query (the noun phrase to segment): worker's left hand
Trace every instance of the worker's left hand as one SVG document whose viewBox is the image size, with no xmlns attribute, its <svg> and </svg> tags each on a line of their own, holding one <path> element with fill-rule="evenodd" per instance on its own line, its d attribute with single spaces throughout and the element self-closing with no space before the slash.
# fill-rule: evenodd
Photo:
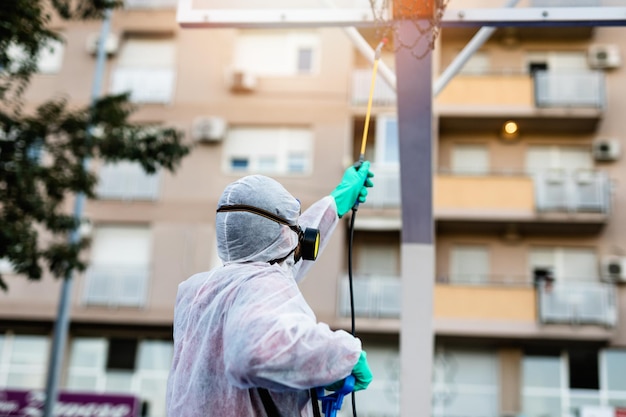
<svg viewBox="0 0 626 417">
<path fill-rule="evenodd" d="M 361 351 L 360 356 L 351 373 L 355 378 L 354 391 L 357 391 L 366 389 L 372 381 L 373 377 L 371 370 L 368 364 L 365 351 Z M 344 378 L 329 385 L 325 387 L 326 390 L 333 391 L 339 391 L 343 386 L 346 378 Z"/>
<path fill-rule="evenodd" d="M 365 203 L 368 192 L 367 188 L 372 187 L 373 183 L 371 179 L 374 175 L 369 169 L 370 165 L 370 161 L 363 161 L 359 167 L 351 166 L 345 171 L 341 182 L 330 194 L 335 200 L 339 217 L 341 217 L 353 208 L 356 202 Z"/>
</svg>

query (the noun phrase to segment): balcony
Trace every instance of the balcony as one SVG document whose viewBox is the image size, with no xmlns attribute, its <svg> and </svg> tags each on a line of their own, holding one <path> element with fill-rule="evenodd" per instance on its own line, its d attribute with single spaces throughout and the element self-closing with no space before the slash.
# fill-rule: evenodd
<svg viewBox="0 0 626 417">
<path fill-rule="evenodd" d="M 437 335 L 499 336 L 516 338 L 537 337 L 573 337 L 581 339 L 602 340 L 612 337 L 618 318 L 618 308 L 614 285 L 597 282 L 577 282 L 559 283 L 548 286 L 533 286 L 528 276 L 481 276 L 479 281 L 464 282 L 460 276 L 442 280 L 438 278 L 434 288 L 433 315 Z M 355 315 L 359 320 L 361 330 L 399 331 L 401 310 L 402 288 L 400 277 L 356 275 L 353 283 Z M 338 326 L 347 326 L 350 315 L 349 290 L 348 277 L 343 277 L 339 283 Z M 572 326 L 581 326 L 576 335 L 572 335 Z"/>
<path fill-rule="evenodd" d="M 591 71 L 568 73 L 557 73 L 546 71 L 537 71 L 534 76 L 535 105 L 538 107 L 561 107 L 565 108 L 572 107 L 582 107 L 600 109 L 604 108 L 606 99 L 605 94 L 605 84 L 604 73 L 599 71 Z"/>
<path fill-rule="evenodd" d="M 606 173 L 582 170 L 569 173 L 563 170 L 553 170 L 535 175 L 535 189 L 536 207 L 539 212 L 559 212 L 581 213 L 586 212 L 593 213 L 608 214 L 610 207 L 610 181 Z"/>
<path fill-rule="evenodd" d="M 435 100 L 435 110 L 440 116 L 440 131 L 445 133 L 452 132 L 498 132 L 505 120 L 513 118 L 517 121 L 521 131 L 528 133 L 545 133 L 549 132 L 568 133 L 594 132 L 604 111 L 606 101 L 604 72 L 588 71 L 572 73 L 558 73 L 547 71 L 536 71 L 533 76 L 525 74 L 494 73 L 475 75 L 457 75 Z"/>
<path fill-rule="evenodd" d="M 609 177 L 603 172 L 582 170 L 573 172 L 555 170 L 533 176 L 527 175 L 463 175 L 440 174 L 435 177 L 433 194 L 434 216 L 439 229 L 461 231 L 502 229 L 514 222 L 520 232 L 530 233 L 539 232 L 565 232 L 596 233 L 607 223 L 610 211 L 611 187 Z M 373 165 L 372 169 L 376 176 L 376 185 L 368 196 L 367 202 L 362 208 L 363 216 L 372 216 L 380 209 L 397 209 L 401 207 L 399 177 L 399 168 Z"/>
<path fill-rule="evenodd" d="M 538 286 L 538 302 L 539 318 L 541 323 L 568 324 L 597 324 L 612 327 L 617 323 L 617 312 L 616 297 L 614 285 L 600 282 L 559 282 L 555 283 L 543 283 Z"/>
<path fill-rule="evenodd" d="M 139 164 L 133 163 L 123 162 L 121 163 L 107 164 L 102 167 L 99 172 L 99 181 L 96 189 L 96 193 L 99 199 L 120 200 L 142 200 L 153 201 L 158 198 L 159 186 L 159 174 L 147 174 Z"/>
<path fill-rule="evenodd" d="M 126 307 L 142 307 L 146 301 L 147 286 L 149 274 L 148 268 L 143 266 L 107 266 L 91 265 L 86 274 L 86 284 L 83 299 L 84 304 L 93 306 Z"/>
<path fill-rule="evenodd" d="M 536 322 L 535 293 L 531 285 L 522 285 L 518 282 L 505 284 L 501 283 L 489 283 L 465 285 L 454 285 L 436 284 L 435 291 L 434 314 L 436 318 L 446 319 L 479 320 L 510 320 L 531 323 Z M 353 283 L 355 311 L 355 316 L 363 318 L 378 319 L 399 318 L 401 310 L 401 282 L 400 277 L 388 276 L 356 276 Z M 349 282 L 347 277 L 343 277 L 340 282 L 339 298 L 339 314 L 343 317 L 348 317 L 350 313 L 349 292 Z"/>
</svg>

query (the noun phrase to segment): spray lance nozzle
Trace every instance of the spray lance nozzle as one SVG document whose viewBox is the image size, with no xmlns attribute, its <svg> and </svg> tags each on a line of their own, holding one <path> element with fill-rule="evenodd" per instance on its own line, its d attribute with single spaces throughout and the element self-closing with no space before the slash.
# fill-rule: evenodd
<svg viewBox="0 0 626 417">
<path fill-rule="evenodd" d="M 377 60 L 380 59 L 381 54 L 383 46 L 388 42 L 387 38 L 383 38 L 376 48 L 375 51 L 375 58 L 373 59 Z"/>
</svg>

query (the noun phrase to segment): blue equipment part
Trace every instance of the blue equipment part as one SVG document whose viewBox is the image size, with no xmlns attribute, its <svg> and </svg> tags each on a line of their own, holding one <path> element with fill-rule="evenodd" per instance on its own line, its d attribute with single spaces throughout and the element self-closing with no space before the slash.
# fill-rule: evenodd
<svg viewBox="0 0 626 417">
<path fill-rule="evenodd" d="M 324 395 L 326 390 L 322 387 L 317 387 L 317 394 L 318 398 L 322 403 L 322 411 L 326 417 L 336 417 L 337 411 L 341 409 L 345 395 L 353 392 L 355 383 L 355 376 L 350 375 L 345 378 L 343 387 L 337 391 L 335 391 L 328 395 Z"/>
</svg>

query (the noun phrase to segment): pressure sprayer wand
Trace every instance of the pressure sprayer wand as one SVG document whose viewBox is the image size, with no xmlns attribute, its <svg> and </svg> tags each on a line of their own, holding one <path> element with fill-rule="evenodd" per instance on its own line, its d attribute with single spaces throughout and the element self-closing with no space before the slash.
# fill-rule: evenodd
<svg viewBox="0 0 626 417">
<path fill-rule="evenodd" d="M 372 73 L 366 116 L 364 126 L 359 159 L 354 165 L 357 171 L 365 159 L 365 154 L 371 114 L 374 93 L 379 61 L 381 56 L 382 49 L 387 42 L 387 38 L 383 38 L 375 50 L 374 60 Z M 359 203 L 358 198 L 353 207 L 353 211 L 358 210 Z"/>
<path fill-rule="evenodd" d="M 323 411 L 326 417 L 335 417 L 341 408 L 343 401 L 345 395 L 352 393 L 352 402 L 353 416 L 356 417 L 356 408 L 354 392 L 355 376 L 349 375 L 344 381 L 343 387 L 331 394 L 326 395 L 323 387 L 317 388 L 315 393 L 317 397 L 322 403 Z M 365 153 L 367 141 L 369 123 L 373 99 L 375 83 L 379 61 L 382 49 L 388 40 L 385 37 L 376 48 L 375 53 L 371 83 L 362 142 L 359 159 L 353 166 L 358 170 L 365 159 Z M 359 202 L 357 197 L 357 200 L 352 208 L 352 214 L 350 224 L 350 235 L 348 255 L 349 282 L 351 315 L 351 333 L 355 337 L 355 320 L 354 305 L 352 263 L 352 247 L 355 215 L 358 208 Z"/>
<path fill-rule="evenodd" d="M 359 162 L 363 162 L 365 154 L 366 147 L 372 106 L 375 87 L 375 83 L 377 74 L 378 66 L 383 46 L 387 43 L 387 38 L 383 38 L 383 39 L 376 48 L 375 53 L 371 82 L 365 121 L 360 154 L 359 158 Z"/>
</svg>

